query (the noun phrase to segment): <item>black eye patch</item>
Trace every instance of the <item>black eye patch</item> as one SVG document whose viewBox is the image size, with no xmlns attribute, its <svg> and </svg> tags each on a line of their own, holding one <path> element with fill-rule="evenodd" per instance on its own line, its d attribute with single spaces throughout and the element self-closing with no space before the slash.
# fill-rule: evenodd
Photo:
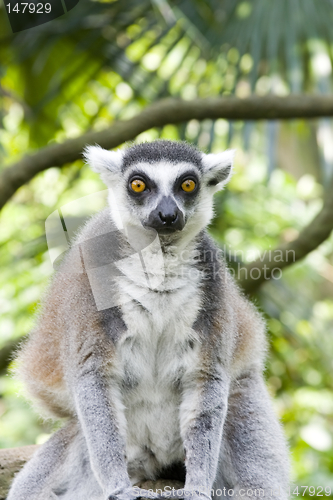
<svg viewBox="0 0 333 500">
<path fill-rule="evenodd" d="M 177 179 L 174 184 L 174 193 L 184 195 L 188 197 L 196 195 L 199 189 L 199 181 L 196 172 L 189 170 L 190 171 L 184 173 L 180 176 Z M 195 183 L 195 186 L 193 190 L 189 191 L 184 190 L 182 186 L 187 181 L 191 181 Z"/>
<path fill-rule="evenodd" d="M 136 171 L 138 172 L 132 172 L 127 181 L 127 189 L 129 194 L 135 197 L 146 195 L 153 190 L 156 190 L 157 187 L 155 183 L 150 179 L 144 173 L 140 171 Z M 145 189 L 143 191 L 139 192 L 135 192 L 132 187 L 132 183 L 137 180 L 142 182 L 145 186 Z"/>
</svg>

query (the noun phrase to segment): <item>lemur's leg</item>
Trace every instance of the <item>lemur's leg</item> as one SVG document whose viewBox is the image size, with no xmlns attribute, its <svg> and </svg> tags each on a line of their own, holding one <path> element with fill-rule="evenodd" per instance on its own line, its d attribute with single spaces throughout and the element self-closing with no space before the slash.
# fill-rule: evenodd
<svg viewBox="0 0 333 500">
<path fill-rule="evenodd" d="M 96 480 L 90 467 L 88 453 L 84 438 L 81 429 L 76 421 L 72 421 L 63 428 L 55 433 L 36 453 L 17 476 L 12 485 L 7 500 L 72 500 L 76 498 L 83 500 L 103 500 L 102 491 Z"/>
<path fill-rule="evenodd" d="M 214 498 L 221 500 L 221 492 L 215 490 L 222 489 L 222 496 L 228 497 L 227 489 L 231 489 L 228 495 L 245 499 L 256 496 L 279 500 L 286 500 L 289 481 L 288 473 L 289 467 L 287 448 L 280 426 L 275 415 L 261 373 L 249 373 L 234 382 L 231 387 L 228 406 L 228 411 L 224 428 L 220 460 L 217 476 L 213 487 L 215 491 Z"/>
</svg>

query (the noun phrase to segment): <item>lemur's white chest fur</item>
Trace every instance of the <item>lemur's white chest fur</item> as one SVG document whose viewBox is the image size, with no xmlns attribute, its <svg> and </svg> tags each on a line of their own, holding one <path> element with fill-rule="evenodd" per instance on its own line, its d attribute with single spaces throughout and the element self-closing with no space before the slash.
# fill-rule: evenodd
<svg viewBox="0 0 333 500">
<path fill-rule="evenodd" d="M 165 277 L 156 289 L 152 289 L 139 278 L 140 268 L 136 271 L 130 264 L 121 267 L 124 275 L 119 282 L 119 291 L 122 307 L 123 318 L 127 327 L 127 332 L 117 345 L 117 378 L 122 387 L 124 414 L 126 422 L 126 451 L 129 471 L 133 482 L 143 478 L 152 477 L 158 469 L 184 459 L 183 443 L 181 437 L 180 409 L 182 401 L 182 386 L 187 379 L 193 377 L 196 369 L 200 345 L 192 326 L 197 316 L 201 300 L 200 286 L 201 274 L 194 265 L 195 252 L 193 243 L 191 248 L 181 255 L 173 253 L 164 253 L 163 262 L 159 261 L 160 270 L 155 269 L 155 275 L 160 271 Z M 142 463 L 142 475 L 138 469 L 138 463 Z M 128 301 L 129 296 L 135 299 Z"/>
</svg>

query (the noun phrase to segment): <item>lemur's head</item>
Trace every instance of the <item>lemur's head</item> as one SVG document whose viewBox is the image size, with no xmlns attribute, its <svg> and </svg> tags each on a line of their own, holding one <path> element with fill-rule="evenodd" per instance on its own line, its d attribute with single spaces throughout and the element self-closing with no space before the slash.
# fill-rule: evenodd
<svg viewBox="0 0 333 500">
<path fill-rule="evenodd" d="M 132 225 L 154 229 L 163 237 L 174 239 L 181 234 L 193 236 L 202 230 L 211 220 L 213 213 L 213 195 L 227 183 L 231 175 L 234 152 L 230 150 L 217 154 L 206 155 L 187 143 L 159 140 L 154 142 L 135 145 L 125 150 L 108 151 L 96 146 L 88 146 L 85 151 L 85 158 L 95 172 L 100 173 L 102 179 L 110 191 L 109 200 L 112 216 L 119 229 Z"/>
</svg>

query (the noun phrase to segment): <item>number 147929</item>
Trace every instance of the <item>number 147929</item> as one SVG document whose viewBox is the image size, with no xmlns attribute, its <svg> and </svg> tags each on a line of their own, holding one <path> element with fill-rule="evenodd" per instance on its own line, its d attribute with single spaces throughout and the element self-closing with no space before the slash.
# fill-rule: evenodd
<svg viewBox="0 0 333 500">
<path fill-rule="evenodd" d="M 49 3 L 36 3 L 38 4 L 32 3 L 16 3 L 12 9 L 11 8 L 11 4 L 7 4 L 6 6 L 8 9 L 8 13 L 14 12 L 19 13 L 43 13 L 50 13 L 51 11 L 51 4 Z"/>
</svg>

